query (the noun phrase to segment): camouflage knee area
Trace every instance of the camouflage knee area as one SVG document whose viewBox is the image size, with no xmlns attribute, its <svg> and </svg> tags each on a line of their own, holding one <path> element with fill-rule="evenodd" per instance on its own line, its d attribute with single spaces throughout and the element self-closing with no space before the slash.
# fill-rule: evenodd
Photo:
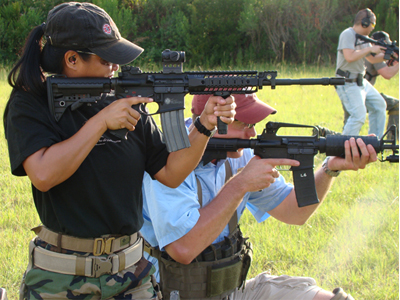
<svg viewBox="0 0 400 300">
<path fill-rule="evenodd" d="M 344 292 L 342 288 L 335 288 L 332 292 L 336 295 L 330 300 L 354 300 L 354 299 L 351 295 Z"/>
<path fill-rule="evenodd" d="M 155 271 L 155 267 L 143 257 L 138 263 L 122 271 L 112 275 L 108 274 L 102 275 L 97 278 L 62 274 L 43 270 L 35 267 L 27 272 L 25 279 L 26 288 L 25 299 L 80 299 L 84 300 L 95 299 L 155 299 L 155 292 L 151 280 L 151 276 Z"/>
<path fill-rule="evenodd" d="M 399 103 L 397 103 L 397 104 L 389 109 L 388 110 L 388 114 L 391 115 L 399 115 Z"/>
<path fill-rule="evenodd" d="M 392 112 L 398 112 L 399 108 L 399 100 L 385 94 L 381 93 L 381 94 L 385 101 L 387 106 L 387 110 L 389 113 Z"/>
<path fill-rule="evenodd" d="M 319 125 L 315 125 L 313 129 L 313 135 L 317 135 L 317 134 L 321 137 L 326 137 L 328 135 L 340 135 L 340 133 L 329 129 L 325 127 L 323 127 Z"/>
</svg>

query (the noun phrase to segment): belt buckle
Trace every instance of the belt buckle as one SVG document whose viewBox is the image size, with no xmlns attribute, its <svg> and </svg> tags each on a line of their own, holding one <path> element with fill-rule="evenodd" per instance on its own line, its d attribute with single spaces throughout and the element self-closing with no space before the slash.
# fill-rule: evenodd
<svg viewBox="0 0 400 300">
<path fill-rule="evenodd" d="M 105 239 L 105 243 L 104 252 L 105 253 L 109 255 L 112 254 L 112 246 L 113 242 L 115 239 L 116 238 L 113 237 Z"/>
<path fill-rule="evenodd" d="M 112 247 L 113 241 L 116 239 L 113 237 L 109 238 L 97 238 L 94 240 L 93 253 L 94 256 L 99 256 L 103 254 L 112 254 Z M 98 247 L 98 245 L 100 242 L 100 247 Z"/>
<path fill-rule="evenodd" d="M 92 276 L 96 278 L 100 277 L 102 275 L 107 274 L 111 274 L 112 270 L 112 268 L 111 257 L 93 257 L 92 270 Z"/>
<path fill-rule="evenodd" d="M 93 251 L 93 255 L 96 256 L 102 255 L 104 251 L 105 245 L 103 238 L 96 238 L 94 241 Z M 99 244 L 97 243 L 100 243 L 100 247 L 96 246 Z"/>
</svg>

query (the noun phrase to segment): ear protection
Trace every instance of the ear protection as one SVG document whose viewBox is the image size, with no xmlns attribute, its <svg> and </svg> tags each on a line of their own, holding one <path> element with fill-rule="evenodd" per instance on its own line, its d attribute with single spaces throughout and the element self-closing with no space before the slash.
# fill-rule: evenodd
<svg viewBox="0 0 400 300">
<path fill-rule="evenodd" d="M 365 8 L 366 13 L 367 13 L 366 17 L 365 17 L 361 20 L 361 24 L 363 28 L 366 28 L 370 26 L 371 22 L 372 12 L 368 7 L 366 10 Z"/>
<path fill-rule="evenodd" d="M 74 54 L 73 57 L 72 55 L 69 59 L 69 63 L 70 62 L 73 64 L 75 64 L 76 60 L 76 58 Z"/>
</svg>

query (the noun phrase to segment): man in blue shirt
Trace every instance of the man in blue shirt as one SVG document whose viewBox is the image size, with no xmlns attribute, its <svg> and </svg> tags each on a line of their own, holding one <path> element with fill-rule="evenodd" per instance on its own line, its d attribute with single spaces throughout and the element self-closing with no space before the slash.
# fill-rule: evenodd
<svg viewBox="0 0 400 300">
<path fill-rule="evenodd" d="M 245 208 L 249 209 L 259 223 L 266 220 L 270 215 L 284 223 L 303 225 L 320 204 L 299 208 L 292 185 L 286 182 L 275 168 L 279 165 L 298 166 L 299 162 L 288 159 L 262 159 L 254 155 L 252 149 L 243 149 L 236 152 L 229 152 L 226 160 L 213 161 L 205 165 L 201 162 L 197 167 L 177 189 L 171 189 L 146 176 L 143 183 L 143 205 L 144 225 L 140 231 L 151 246 L 149 251 L 154 257 L 147 257 L 157 268 L 157 278 L 161 285 L 164 299 L 169 299 L 171 290 L 178 290 L 182 299 L 344 299 L 354 299 L 341 289 L 335 289 L 333 293 L 324 290 L 317 286 L 314 279 L 305 277 L 273 276 L 265 272 L 246 282 L 244 290 L 239 289 L 247 273 L 237 269 L 237 264 L 245 266 L 250 252 L 247 241 L 231 224 L 232 219 L 239 220 Z M 346 158 L 330 157 L 325 162 L 324 167 L 315 172 L 315 180 L 318 197 L 322 202 L 335 176 L 339 175 L 339 170 L 356 170 L 377 159 L 376 151 L 370 145 L 366 146 L 361 139 L 357 141 L 352 139 L 345 142 Z M 236 138 L 247 139 L 256 136 L 254 124 L 260 122 L 275 110 L 258 99 L 254 93 L 249 95 L 235 95 L 236 109 L 235 121 L 228 126 L 228 133 L 224 135 L 213 135 L 222 138 Z M 203 108 L 208 99 L 208 95 L 200 96 L 193 97 L 192 108 L 194 119 Z M 234 176 L 225 183 L 230 170 Z M 242 254 L 239 258 L 233 255 L 236 251 Z M 233 287 L 230 282 L 238 283 Z M 230 252 L 230 245 L 235 250 Z M 361 148 L 360 154 L 357 145 Z"/>
</svg>

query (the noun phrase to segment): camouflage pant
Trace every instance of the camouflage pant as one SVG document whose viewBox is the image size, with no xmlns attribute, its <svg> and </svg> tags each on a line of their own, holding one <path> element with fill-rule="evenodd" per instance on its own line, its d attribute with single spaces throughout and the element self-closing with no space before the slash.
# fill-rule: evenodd
<svg viewBox="0 0 400 300">
<path fill-rule="evenodd" d="M 20 293 L 24 294 L 22 299 L 83 299 L 87 300 L 102 299 L 158 299 L 153 284 L 155 267 L 143 257 L 138 263 L 114 275 L 103 275 L 98 278 L 94 278 L 61 274 L 43 270 L 35 267 L 27 271 L 24 277 Z"/>
</svg>

